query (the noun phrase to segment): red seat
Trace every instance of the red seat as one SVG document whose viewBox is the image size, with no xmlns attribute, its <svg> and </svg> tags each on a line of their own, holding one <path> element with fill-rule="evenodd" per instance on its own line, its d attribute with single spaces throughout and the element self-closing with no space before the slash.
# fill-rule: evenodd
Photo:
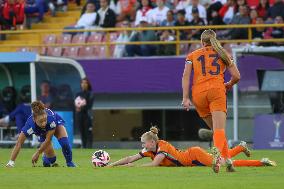
<svg viewBox="0 0 284 189">
<path fill-rule="evenodd" d="M 51 56 L 55 56 L 58 57 L 62 55 L 62 47 L 48 47 L 47 50 L 47 55 Z"/>
<path fill-rule="evenodd" d="M 112 42 L 116 41 L 119 35 L 117 32 L 113 32 L 111 33 L 110 34 L 110 41 Z"/>
<path fill-rule="evenodd" d="M 95 48 L 92 46 L 82 46 L 84 47 L 80 47 L 78 55 L 78 57 L 83 58 L 94 58 L 95 56 Z"/>
<path fill-rule="evenodd" d="M 57 43 L 60 44 L 67 44 L 71 43 L 72 35 L 70 34 L 63 34 L 58 38 Z"/>
<path fill-rule="evenodd" d="M 72 40 L 72 43 L 86 43 L 87 38 L 86 35 L 82 34 L 78 34 L 74 36 Z"/>
<path fill-rule="evenodd" d="M 57 38 L 55 34 L 52 34 L 44 36 L 44 38 L 43 43 L 46 44 L 55 44 L 56 42 L 56 38 Z"/>
<path fill-rule="evenodd" d="M 95 33 L 91 35 L 90 35 L 87 41 L 89 43 L 97 42 L 101 42 L 103 38 L 103 34 L 101 33 Z"/>
<path fill-rule="evenodd" d="M 101 46 L 96 46 L 95 49 L 95 53 L 96 57 L 101 58 L 106 58 L 107 57 L 106 52 L 106 46 L 100 45 Z"/>
<path fill-rule="evenodd" d="M 72 47 L 65 47 L 63 54 L 63 56 L 73 58 L 77 58 L 79 50 L 79 47 L 78 46 L 74 46 Z"/>
</svg>

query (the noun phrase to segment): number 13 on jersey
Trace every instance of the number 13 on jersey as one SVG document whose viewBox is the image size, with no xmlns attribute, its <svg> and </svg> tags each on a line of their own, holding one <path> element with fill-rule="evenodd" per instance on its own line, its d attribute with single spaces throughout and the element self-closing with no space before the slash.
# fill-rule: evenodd
<svg viewBox="0 0 284 189">
<path fill-rule="evenodd" d="M 205 75 L 208 73 L 211 75 L 219 75 L 220 73 L 220 65 L 218 63 L 219 58 L 218 54 L 210 54 L 208 55 L 209 59 L 210 60 L 205 59 L 205 55 L 202 55 L 197 58 L 198 62 L 200 62 L 202 67 L 202 72 L 203 76 L 207 76 Z M 211 68 L 207 73 L 206 69 L 206 62 L 207 62 L 213 67 L 215 67 L 215 71 L 211 70 Z"/>
</svg>

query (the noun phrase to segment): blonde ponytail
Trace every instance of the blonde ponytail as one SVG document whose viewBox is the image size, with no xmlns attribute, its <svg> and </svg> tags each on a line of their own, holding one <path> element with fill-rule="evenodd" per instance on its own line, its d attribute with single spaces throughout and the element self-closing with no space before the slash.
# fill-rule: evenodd
<svg viewBox="0 0 284 189">
<path fill-rule="evenodd" d="M 210 41 L 213 48 L 218 54 L 222 60 L 225 64 L 225 65 L 229 67 L 230 65 L 231 67 L 232 62 L 228 55 L 228 54 L 225 49 L 221 46 L 220 42 L 215 38 L 217 37 L 213 37 L 209 39 L 211 40 Z"/>
<path fill-rule="evenodd" d="M 216 34 L 213 30 L 209 29 L 210 30 L 205 30 L 201 35 L 201 40 L 204 44 L 205 43 L 209 45 L 212 45 L 213 48 L 218 54 L 226 66 L 231 66 L 232 62 L 226 51 L 221 45 L 219 41 L 218 40 L 217 41 Z"/>
<path fill-rule="evenodd" d="M 144 142 L 150 140 L 158 141 L 159 140 L 158 135 L 159 129 L 155 126 L 153 126 L 149 129 L 151 130 L 145 133 L 141 136 L 141 141 Z"/>
</svg>

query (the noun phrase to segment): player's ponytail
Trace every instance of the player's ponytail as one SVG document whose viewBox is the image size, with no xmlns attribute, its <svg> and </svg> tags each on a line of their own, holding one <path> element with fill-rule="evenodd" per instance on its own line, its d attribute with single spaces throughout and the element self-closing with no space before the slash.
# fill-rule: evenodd
<svg viewBox="0 0 284 189">
<path fill-rule="evenodd" d="M 213 48 L 218 54 L 226 66 L 230 66 L 232 63 L 232 62 L 226 51 L 221 45 L 219 41 L 218 41 L 216 37 L 216 33 L 213 30 L 209 29 L 210 30 L 205 30 L 201 35 L 201 40 L 202 42 L 207 44 L 212 45 Z"/>
<path fill-rule="evenodd" d="M 149 129 L 151 130 L 145 133 L 141 136 L 141 141 L 145 141 L 152 140 L 157 141 L 159 140 L 158 135 L 159 129 L 155 126 L 153 126 Z"/>
<path fill-rule="evenodd" d="M 33 103 L 32 101 L 31 107 L 33 115 L 34 116 L 36 116 L 41 115 L 45 113 L 45 108 L 44 104 L 40 101 L 34 101 Z"/>
</svg>

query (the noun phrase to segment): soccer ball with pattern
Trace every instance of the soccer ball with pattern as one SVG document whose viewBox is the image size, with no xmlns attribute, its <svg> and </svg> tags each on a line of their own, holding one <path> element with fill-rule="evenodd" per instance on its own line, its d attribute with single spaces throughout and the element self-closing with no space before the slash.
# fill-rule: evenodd
<svg viewBox="0 0 284 189">
<path fill-rule="evenodd" d="M 103 167 L 107 165 L 110 161 L 110 157 L 108 153 L 107 152 L 102 150 L 97 150 L 99 151 L 94 152 L 92 156 L 92 162 L 95 167 Z"/>
</svg>

